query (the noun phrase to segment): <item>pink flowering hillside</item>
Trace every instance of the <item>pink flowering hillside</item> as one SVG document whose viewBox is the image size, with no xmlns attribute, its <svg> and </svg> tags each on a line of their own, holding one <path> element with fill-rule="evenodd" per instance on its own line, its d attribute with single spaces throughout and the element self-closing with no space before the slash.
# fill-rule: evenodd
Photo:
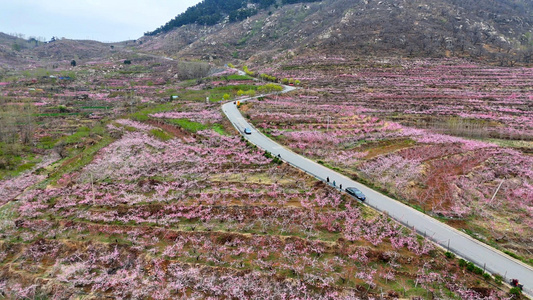
<svg viewBox="0 0 533 300">
<path fill-rule="evenodd" d="M 531 155 L 533 137 L 532 90 L 533 74 L 531 68 L 499 68 L 455 60 L 419 60 L 385 59 L 373 61 L 352 61 L 342 57 L 293 60 L 273 68 L 262 70 L 278 78 L 291 78 L 302 81 L 304 88 L 287 96 L 277 96 L 247 105 L 242 111 L 260 128 L 291 149 L 378 189 L 487 243 L 529 262 L 533 262 L 531 243 L 533 236 L 533 159 Z"/>
<path fill-rule="evenodd" d="M 71 79 L 31 78 L 21 74 L 18 80 L 2 86 L 2 98 L 12 127 L 4 126 L 0 167 L 0 296 L 8 299 L 369 299 L 369 298 L 426 298 L 502 299 L 508 292 L 481 270 L 465 269 L 466 264 L 412 231 L 286 164 L 280 164 L 267 154 L 245 142 L 222 114 L 218 102 L 261 90 L 264 84 L 225 71 L 199 80 L 183 80 L 166 72 L 179 65 L 146 60 L 126 66 L 122 62 L 96 62 L 70 74 Z M 497 150 L 502 155 L 490 164 L 506 166 L 510 157 L 522 157 L 509 149 L 413 130 L 357 111 L 359 107 L 319 105 L 320 98 L 271 97 L 248 111 L 261 127 L 310 157 L 354 173 L 354 165 L 365 171 L 366 178 L 383 177 L 383 184 L 401 167 L 411 178 L 398 180 L 398 191 L 422 195 L 425 190 L 409 188 L 427 171 L 424 161 L 440 157 L 444 152 L 462 159 L 463 152 L 472 153 L 470 166 Z M 403 147 L 383 144 L 383 149 L 394 146 L 405 151 L 392 155 L 377 152 L 373 137 L 394 137 Z M 453 216 L 473 213 L 467 202 L 444 202 L 442 207 L 453 204 Z M 511 183 L 517 186 L 524 167 L 517 165 L 503 188 L 507 194 Z M 355 144 L 334 160 L 332 144 Z M 309 99 L 317 105 L 305 112 L 292 104 Z M 475 179 L 465 175 L 448 184 L 468 184 Z M 502 197 L 486 205 L 507 207 Z M 318 135 L 310 131 L 313 126 L 322 126 Z M 359 135 L 368 136 L 366 143 L 359 143 Z M 281 104 L 294 110 L 277 111 Z M 434 150 L 429 158 L 424 147 Z M 485 172 L 479 175 L 492 184 Z"/>
</svg>

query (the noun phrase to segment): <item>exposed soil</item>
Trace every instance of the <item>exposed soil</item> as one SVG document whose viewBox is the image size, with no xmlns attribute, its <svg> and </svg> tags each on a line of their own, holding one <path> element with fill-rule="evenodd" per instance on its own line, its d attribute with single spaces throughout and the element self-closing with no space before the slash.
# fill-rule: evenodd
<svg viewBox="0 0 533 300">
<path fill-rule="evenodd" d="M 193 136 L 194 135 L 180 127 L 169 124 L 158 120 L 152 120 L 154 119 L 146 121 L 146 123 L 158 127 L 162 129 L 176 137 L 182 139 L 180 140 L 185 141 L 184 138 L 187 137 Z"/>
<path fill-rule="evenodd" d="M 459 157 L 434 160 L 427 165 L 424 184 L 428 189 L 419 192 L 418 199 L 424 199 L 422 203 L 423 209 L 428 211 L 441 210 L 449 210 L 453 204 L 452 200 L 453 184 L 449 179 L 456 176 L 469 174 L 473 169 L 485 161 L 489 154 L 485 152 L 485 155 L 460 155 Z"/>
</svg>

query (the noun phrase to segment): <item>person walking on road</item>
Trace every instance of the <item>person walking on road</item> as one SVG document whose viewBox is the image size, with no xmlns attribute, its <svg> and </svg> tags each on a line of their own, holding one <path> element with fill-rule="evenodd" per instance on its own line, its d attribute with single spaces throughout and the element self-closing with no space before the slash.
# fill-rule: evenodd
<svg viewBox="0 0 533 300">
<path fill-rule="evenodd" d="M 327 178 L 327 182 L 328 184 L 330 180 L 329 179 L 329 175 Z"/>
<path fill-rule="evenodd" d="M 333 182 L 333 185 L 335 188 L 336 184 L 335 179 Z"/>
<path fill-rule="evenodd" d="M 339 187 L 340 190 L 342 190 L 342 184 L 340 184 Z"/>
</svg>

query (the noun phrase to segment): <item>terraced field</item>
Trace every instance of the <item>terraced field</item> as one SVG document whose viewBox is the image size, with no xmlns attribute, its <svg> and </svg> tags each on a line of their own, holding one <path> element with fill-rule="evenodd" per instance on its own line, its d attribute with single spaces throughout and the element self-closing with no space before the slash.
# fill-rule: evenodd
<svg viewBox="0 0 533 300">
<path fill-rule="evenodd" d="M 216 102 L 220 92 L 236 97 L 243 83 L 252 91 L 257 84 L 245 78 L 218 74 L 195 82 L 163 81 L 142 95 L 115 94 L 100 82 L 90 86 L 88 99 L 78 99 L 83 107 L 94 106 L 85 104 L 99 94 L 115 108 L 97 118 L 69 116 L 69 122 L 54 122 L 53 128 L 38 124 L 41 135 L 33 135 L 38 145 L 48 144 L 35 158 L 41 162 L 28 169 L 4 174 L 0 215 L 0 297 L 17 299 L 36 298 L 124 298 L 149 299 L 194 298 L 284 299 L 295 298 L 334 299 L 419 297 L 432 298 L 502 298 L 507 292 L 482 270 L 437 249 L 428 241 L 382 215 L 361 206 L 353 199 L 278 161 L 244 142 L 223 117 L 217 104 L 205 103 L 206 95 Z M 70 110 L 77 110 L 65 102 L 74 100 L 72 95 L 46 98 L 54 100 L 53 104 L 43 104 L 42 111 L 63 105 Z M 6 85 L 12 94 L 3 96 L 6 102 L 16 102 L 18 85 Z M 158 103 L 161 96 L 179 94 L 179 100 Z M 96 71 L 111 68 L 112 63 L 93 67 Z M 43 83 L 30 81 L 29 85 L 36 89 Z M 72 84 L 78 84 L 79 74 Z M 21 160 L 33 158 L 22 155 Z"/>
<path fill-rule="evenodd" d="M 294 78 L 302 81 L 304 88 L 289 96 L 273 97 L 247 105 L 242 109 L 257 126 L 285 145 L 296 151 L 381 190 L 481 240 L 531 264 L 533 260 L 532 238 L 533 177 L 532 136 L 533 75 L 531 68 L 498 68 L 468 63 L 458 60 L 407 60 L 351 61 L 341 58 L 322 59 L 292 61 L 270 69 L 261 70 L 280 78 Z"/>
</svg>

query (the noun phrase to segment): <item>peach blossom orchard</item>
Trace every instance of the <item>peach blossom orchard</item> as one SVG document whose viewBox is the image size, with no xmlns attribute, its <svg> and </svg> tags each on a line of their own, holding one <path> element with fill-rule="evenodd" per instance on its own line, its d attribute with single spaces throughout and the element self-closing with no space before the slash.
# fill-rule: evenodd
<svg viewBox="0 0 533 300">
<path fill-rule="evenodd" d="M 193 84 L 180 82 L 155 69 L 150 77 L 136 82 L 118 73 L 112 76 L 80 79 L 65 83 L 31 80 L 8 84 L 7 99 L 13 103 L 36 100 L 42 118 L 55 118 L 58 105 L 69 104 L 61 110 L 81 111 L 71 107 L 108 103 L 111 108 L 86 114 L 59 114 L 62 121 L 50 120 L 60 132 L 52 133 L 43 125 L 35 132 L 40 143 L 54 137 L 63 142 L 54 151 L 45 149 L 39 163 L 29 171 L 0 181 L 0 291 L 3 297 L 16 299 L 39 298 L 76 298 L 159 299 L 182 298 L 205 299 L 361 299 L 411 297 L 479 299 L 502 299 L 507 295 L 500 287 L 489 284 L 490 275 L 465 271 L 461 261 L 445 255 L 429 241 L 344 194 L 285 164 L 279 164 L 262 151 L 243 141 L 222 114 L 218 104 L 205 104 L 205 93 L 221 87 L 224 92 L 244 85 L 253 90 L 260 84 L 240 78 L 231 82 L 225 73 Z M 531 159 L 517 151 L 486 142 L 466 140 L 407 127 L 366 114 L 365 108 L 347 103 L 323 104 L 321 93 L 310 89 L 307 94 L 273 97 L 242 108 L 259 126 L 297 151 L 385 188 L 397 196 L 408 198 L 442 216 L 457 218 L 473 215 L 486 218 L 498 210 L 522 218 L 509 220 L 514 231 L 527 233 L 530 229 Z M 444 163 L 459 174 L 444 173 L 447 179 L 438 192 L 448 197 L 433 207 L 425 206 L 434 186 L 424 178 L 438 178 Z M 397 153 L 377 153 L 391 145 L 362 148 L 382 140 L 399 141 L 402 146 Z M 505 177 L 501 195 L 493 201 L 487 201 L 492 184 Z M 152 103 L 175 93 L 180 93 L 180 100 L 160 104 Z M 58 92 L 52 97 L 39 95 L 41 85 Z M 114 69 L 113 65 L 95 63 L 90 67 L 100 71 Z M 30 85 L 34 90 L 26 96 L 19 88 Z M 81 119 L 92 127 L 75 128 Z M 138 88 L 125 91 L 127 84 Z"/>
<path fill-rule="evenodd" d="M 309 86 L 290 96 L 271 97 L 263 101 L 251 103 L 245 110 L 247 115 L 258 127 L 295 151 L 332 167 L 383 190 L 397 198 L 470 233 L 483 241 L 521 255 L 531 260 L 531 243 L 533 239 L 533 158 L 530 153 L 533 127 L 533 116 L 530 108 L 533 98 L 531 87 L 533 77 L 532 68 L 491 68 L 455 61 L 397 61 L 381 62 L 378 68 L 336 59 L 309 62 L 310 68 L 300 69 L 308 61 L 292 62 L 267 71 L 279 77 L 291 77 L 309 81 Z M 444 134 L 445 129 L 458 135 Z M 339 75 L 339 69 L 349 73 Z"/>
<path fill-rule="evenodd" d="M 39 284 L 23 287 L 11 282 L 4 282 L 5 291 L 21 297 L 34 295 L 45 282 L 54 288 L 56 296 L 69 295 L 71 285 L 78 287 L 80 292 L 111 293 L 117 297 L 143 297 L 166 298 L 178 295 L 202 295 L 239 297 L 269 293 L 275 298 L 283 295 L 316 297 L 320 287 L 325 298 L 345 297 L 358 292 L 340 291 L 336 285 L 339 280 L 366 283 L 370 289 L 383 280 L 394 280 L 399 269 L 409 270 L 412 254 L 426 256 L 433 248 L 429 242 L 421 241 L 411 232 L 379 215 L 363 218 L 363 212 L 354 201 L 349 201 L 333 190 L 312 188 L 313 180 L 283 166 L 272 165 L 258 150 L 250 150 L 239 138 L 222 136 L 212 131 L 204 131 L 182 139 L 175 138 L 163 143 L 148 134 L 153 126 L 122 119 L 109 125 L 109 129 L 120 133 L 122 137 L 99 153 L 93 162 L 79 172 L 63 175 L 55 188 L 37 189 L 25 194 L 18 208 L 19 218 L 12 223 L 5 221 L 2 228 L 3 234 L 30 244 L 22 253 L 25 263 L 11 263 L 14 270 L 47 272 L 49 278 Z M 452 270 L 434 273 L 430 263 L 417 270 L 416 278 L 420 285 L 445 286 L 459 293 L 467 293 L 460 285 L 446 283 L 454 277 Z M 16 255 L 20 246 L 4 249 L 4 260 Z M 286 274 L 292 274 L 297 281 L 289 282 L 281 279 Z M 431 284 L 426 276 L 441 278 Z M 99 244 L 97 240 L 107 241 L 111 244 Z M 255 268 L 261 271 L 241 271 Z"/>
</svg>

